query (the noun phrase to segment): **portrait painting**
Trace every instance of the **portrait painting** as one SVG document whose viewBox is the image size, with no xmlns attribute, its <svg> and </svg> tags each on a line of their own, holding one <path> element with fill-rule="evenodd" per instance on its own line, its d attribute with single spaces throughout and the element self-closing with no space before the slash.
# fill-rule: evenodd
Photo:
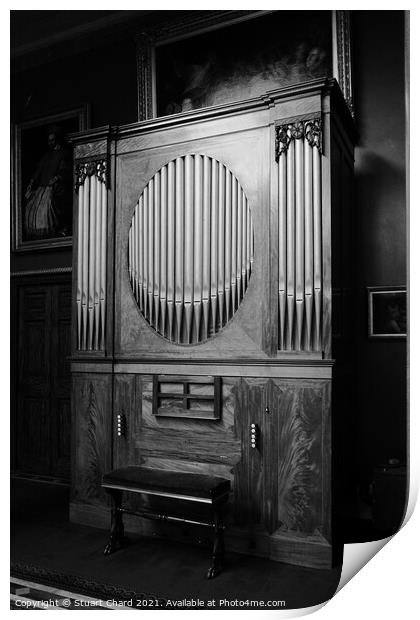
<svg viewBox="0 0 420 620">
<path fill-rule="evenodd" d="M 68 141 L 69 134 L 80 131 L 87 128 L 88 120 L 87 108 L 84 106 L 79 108 L 14 125 L 13 148 L 13 180 L 14 184 L 13 199 L 14 204 L 13 215 L 13 235 L 12 246 L 15 251 L 43 249 L 72 244 L 73 171 L 72 150 Z"/>
<path fill-rule="evenodd" d="M 372 287 L 368 289 L 368 334 L 370 338 L 405 338 L 407 334 L 407 299 L 406 290 L 400 287 Z"/>
<path fill-rule="evenodd" d="M 138 121 L 217 106 L 230 105 L 254 98 L 263 97 L 268 93 L 320 78 L 337 78 L 350 111 L 354 115 L 352 93 L 351 66 L 351 36 L 348 11 L 280 11 L 198 11 L 186 20 L 170 20 L 156 31 L 152 29 L 137 36 L 138 103 Z"/>
<path fill-rule="evenodd" d="M 268 91 L 308 80 L 331 75 L 332 68 L 331 17 L 330 11 L 311 11 L 310 19 L 302 20 L 292 11 L 281 11 L 226 26 L 218 30 L 156 47 L 156 91 L 157 117 L 220 104 L 235 102 L 261 95 Z"/>
</svg>

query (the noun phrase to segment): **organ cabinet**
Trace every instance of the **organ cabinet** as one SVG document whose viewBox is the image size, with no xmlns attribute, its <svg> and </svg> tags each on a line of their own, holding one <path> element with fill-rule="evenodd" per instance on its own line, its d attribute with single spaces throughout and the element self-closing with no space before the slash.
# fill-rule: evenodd
<svg viewBox="0 0 420 620">
<path fill-rule="evenodd" d="M 75 216 L 74 231 L 72 394 L 73 420 L 73 470 L 71 520 L 107 528 L 109 517 L 107 499 L 100 487 L 101 475 L 112 468 L 140 464 L 155 468 L 222 475 L 233 483 L 226 534 L 228 549 L 264 556 L 276 560 L 316 567 L 331 567 L 335 553 L 333 479 L 337 447 L 333 442 L 332 425 L 345 414 L 345 406 L 333 388 L 345 374 L 348 325 L 352 322 L 348 307 L 353 155 L 353 126 L 351 117 L 335 80 L 316 80 L 233 104 L 191 111 L 120 127 L 107 127 L 75 135 Z M 158 529 L 158 525 L 134 519 L 128 526 L 145 534 Z M 174 527 L 170 534 L 179 538 L 189 534 Z"/>
</svg>

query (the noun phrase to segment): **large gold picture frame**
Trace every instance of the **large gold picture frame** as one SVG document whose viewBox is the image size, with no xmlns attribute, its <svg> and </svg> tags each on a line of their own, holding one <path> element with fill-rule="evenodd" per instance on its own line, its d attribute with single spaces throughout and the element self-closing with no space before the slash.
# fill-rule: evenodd
<svg viewBox="0 0 420 620">
<path fill-rule="evenodd" d="M 180 18 L 176 18 L 148 31 L 140 33 L 137 38 L 138 113 L 138 121 L 150 119 L 185 110 L 159 110 L 159 98 L 162 94 L 159 90 L 159 84 L 157 78 L 160 69 L 159 64 L 159 57 L 161 49 L 184 40 L 196 38 L 197 50 L 201 44 L 199 35 L 204 35 L 226 27 L 240 26 L 255 19 L 277 13 L 280 18 L 282 11 L 194 11 Z M 352 85 L 351 33 L 350 11 L 319 11 L 314 14 L 326 13 L 330 14 L 331 65 L 328 77 L 334 77 L 339 84 L 352 114 L 354 115 Z M 311 27 L 310 20 L 305 24 L 305 11 L 299 11 L 296 19 L 297 23 L 306 27 Z M 273 41 L 272 49 L 282 37 L 277 36 Z M 280 79 L 277 88 L 283 87 Z"/>
</svg>

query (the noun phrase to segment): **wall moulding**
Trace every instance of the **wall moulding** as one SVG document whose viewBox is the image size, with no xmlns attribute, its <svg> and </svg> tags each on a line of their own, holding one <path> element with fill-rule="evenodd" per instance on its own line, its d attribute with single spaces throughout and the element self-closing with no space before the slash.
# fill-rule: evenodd
<svg viewBox="0 0 420 620">
<path fill-rule="evenodd" d="M 11 272 L 10 276 L 13 278 L 20 277 L 44 275 L 68 274 L 72 274 L 72 267 L 58 267 L 54 268 L 47 268 L 43 269 L 29 270 L 17 271 Z"/>
<path fill-rule="evenodd" d="M 271 21 L 283 11 L 196 11 L 137 34 L 136 38 L 138 91 L 138 120 L 142 121 L 199 108 L 211 107 L 230 101 L 239 101 L 249 97 L 249 84 L 240 89 L 238 83 L 243 77 L 233 68 L 231 73 L 220 77 L 219 92 L 215 94 L 209 81 L 217 72 L 217 64 L 214 60 L 212 47 L 204 49 L 203 36 L 208 37 L 214 31 L 228 27 L 234 33 L 243 26 L 250 28 L 258 28 L 258 19 L 266 17 Z M 280 51 L 270 59 L 264 75 L 271 75 L 264 88 L 260 83 L 259 97 L 272 90 L 322 77 L 333 77 L 337 79 L 348 106 L 353 116 L 351 37 L 351 20 L 350 11 L 318 11 L 317 19 L 326 19 L 329 13 L 328 31 L 323 33 L 325 45 L 321 47 L 315 34 L 316 28 L 312 28 L 313 14 L 305 21 L 300 15 L 298 24 L 293 27 L 296 31 L 297 43 L 302 43 L 298 37 L 303 37 L 306 57 L 300 58 L 297 44 L 294 50 L 293 67 L 281 68 Z M 171 89 L 168 79 L 164 79 L 167 55 L 175 65 L 170 70 L 171 75 L 179 74 L 176 81 L 185 83 L 177 98 L 168 93 Z M 181 55 L 179 60 L 176 56 L 178 44 L 197 47 L 193 57 L 200 59 L 193 65 L 189 65 Z M 201 78 L 207 85 L 207 93 L 204 97 L 197 86 Z M 220 92 L 232 91 L 233 85 L 237 91 L 230 100 Z M 275 48 L 277 39 L 273 39 L 271 47 Z"/>
</svg>

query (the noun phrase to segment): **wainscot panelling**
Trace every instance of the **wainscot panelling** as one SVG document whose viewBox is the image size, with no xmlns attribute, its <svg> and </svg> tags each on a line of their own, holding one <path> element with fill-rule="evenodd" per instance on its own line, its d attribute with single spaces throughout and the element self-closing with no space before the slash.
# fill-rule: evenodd
<svg viewBox="0 0 420 620">
<path fill-rule="evenodd" d="M 17 321 L 12 323 L 12 334 L 14 345 L 12 352 L 12 381 L 16 383 L 16 395 L 12 405 L 13 418 L 12 437 L 13 469 L 21 472 L 70 479 L 70 367 L 68 359 L 70 352 L 71 314 L 71 286 L 67 275 L 35 273 L 12 279 L 12 303 Z"/>
</svg>

